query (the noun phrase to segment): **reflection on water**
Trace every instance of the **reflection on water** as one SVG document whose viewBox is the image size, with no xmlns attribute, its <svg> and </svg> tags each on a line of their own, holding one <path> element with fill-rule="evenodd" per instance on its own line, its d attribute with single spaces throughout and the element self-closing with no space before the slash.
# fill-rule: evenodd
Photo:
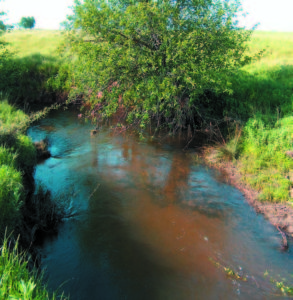
<svg viewBox="0 0 293 300">
<path fill-rule="evenodd" d="M 55 288 L 66 281 L 62 288 L 74 299 L 248 299 L 267 299 L 274 298 L 271 286 L 263 277 L 264 271 L 268 270 L 289 278 L 290 266 L 292 254 L 279 252 L 281 238 L 272 226 L 250 208 L 239 191 L 223 182 L 220 174 L 201 165 L 195 165 L 190 154 L 183 152 L 179 141 L 167 141 L 161 144 L 155 143 L 140 142 L 130 135 L 126 136 L 113 136 L 105 129 L 95 136 L 90 136 L 90 125 L 84 125 L 77 120 L 75 112 L 54 112 L 39 125 L 30 129 L 29 133 L 35 141 L 48 136 L 53 157 L 37 166 L 35 178 L 50 189 L 54 194 L 65 193 L 70 195 L 70 203 L 79 216 L 64 222 L 57 237 L 46 238 L 42 246 L 43 265 L 47 267 L 49 286 Z M 210 262 L 211 258 L 236 269 L 241 267 L 246 274 L 253 275 L 254 279 L 247 282 L 237 282 L 228 278 Z"/>
</svg>

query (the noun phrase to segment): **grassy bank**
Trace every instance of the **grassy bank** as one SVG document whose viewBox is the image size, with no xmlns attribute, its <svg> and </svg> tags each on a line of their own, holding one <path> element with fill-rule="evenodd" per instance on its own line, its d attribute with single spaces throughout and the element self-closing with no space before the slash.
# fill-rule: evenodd
<svg viewBox="0 0 293 300">
<path fill-rule="evenodd" d="M 218 163 L 229 160 L 233 161 L 235 166 L 239 169 L 243 180 L 246 184 L 259 192 L 259 200 L 277 202 L 292 201 L 290 190 L 293 183 L 293 160 L 285 153 L 293 149 L 293 116 L 292 112 L 293 106 L 293 33 L 278 33 L 256 32 L 251 43 L 250 51 L 254 53 L 264 48 L 267 48 L 262 58 L 239 71 L 239 76 L 233 79 L 234 95 L 228 99 L 226 112 L 228 116 L 232 115 L 238 124 L 231 129 L 227 139 L 227 143 L 216 147 Z"/>
<path fill-rule="evenodd" d="M 28 116 L 24 111 L 28 111 L 32 104 L 39 103 L 43 106 L 56 101 L 59 93 L 64 93 L 64 88 L 58 85 L 58 81 L 54 81 L 58 76 L 63 62 L 54 54 L 60 40 L 58 40 L 59 33 L 54 32 L 28 31 L 18 31 L 4 35 L 5 40 L 12 43 L 3 48 L 8 50 L 0 60 L 0 239 L 1 243 L 0 254 L 0 299 L 55 299 L 57 295 L 48 292 L 36 270 L 30 266 L 32 261 L 27 253 L 19 252 L 18 242 L 14 243 L 18 238 L 23 249 L 30 246 L 35 239 L 31 232 L 56 230 L 56 227 L 61 220 L 62 212 L 56 209 L 56 205 L 47 191 L 39 190 L 36 195 L 28 197 L 33 191 L 34 185 L 32 176 L 38 153 L 30 138 L 25 135 L 27 126 L 45 114 L 49 109 Z M 11 233 L 8 240 L 5 236 L 5 232 Z M 21 110 L 16 107 L 26 108 Z"/>
<path fill-rule="evenodd" d="M 19 252 L 17 239 L 20 241 L 22 248 L 31 246 L 34 241 L 34 236 L 33 232 L 40 231 L 54 231 L 60 222 L 63 215 L 61 207 L 51 199 L 49 192 L 39 189 L 37 193 L 31 195 L 33 183 L 26 181 L 31 179 L 32 173 L 37 160 L 37 152 L 35 147 L 30 138 L 24 134 L 29 123 L 36 118 L 36 115 L 30 116 L 27 115 L 13 106 L 9 105 L 7 100 L 0 100 L 0 241 L 1 245 L 0 250 L 0 299 L 56 299 L 56 294 L 50 295 L 42 283 L 42 278 L 37 275 L 36 269 L 27 267 L 32 261 L 27 253 Z M 9 244 L 5 232 L 10 233 L 9 240 Z"/>
<path fill-rule="evenodd" d="M 58 102 L 66 101 L 69 88 L 66 83 L 68 75 L 68 65 L 58 53 L 58 47 L 62 40 L 62 34 L 58 31 L 36 30 L 20 30 L 7 33 L 1 38 L 7 43 L 6 47 L 11 54 L 7 59 L 0 64 L 0 92 L 6 96 L 10 103 L 28 106 L 36 104 L 46 105 Z"/>
<path fill-rule="evenodd" d="M 0 275 L 1 279 L 0 286 L 0 295 L 1 299 L 11 299 L 12 296 L 16 299 L 48 299 L 48 294 L 46 290 L 42 288 L 41 282 L 37 277 L 35 271 L 31 272 L 28 269 L 28 262 L 26 254 L 19 254 L 17 248 L 17 243 L 13 249 L 8 246 L 8 242 L 4 235 L 5 231 L 15 233 L 11 240 L 15 239 L 21 225 L 23 217 L 21 213 L 21 210 L 26 197 L 26 190 L 23 181 L 23 174 L 30 172 L 34 165 L 36 160 L 36 151 L 31 140 L 23 134 L 20 124 L 27 124 L 29 117 L 22 112 L 9 105 L 5 100 L 0 101 L 0 237 L 1 241 L 0 260 Z"/>
</svg>

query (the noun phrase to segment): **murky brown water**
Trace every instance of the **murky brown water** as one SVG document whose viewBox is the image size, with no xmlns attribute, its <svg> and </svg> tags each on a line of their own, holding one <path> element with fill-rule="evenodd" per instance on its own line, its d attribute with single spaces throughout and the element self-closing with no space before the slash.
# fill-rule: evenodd
<svg viewBox="0 0 293 300">
<path fill-rule="evenodd" d="M 250 208 L 239 191 L 227 184 L 221 174 L 194 162 L 192 154 L 183 152 L 182 145 L 176 139 L 157 143 L 141 142 L 131 136 L 113 136 L 105 129 L 95 136 L 90 136 L 91 125 L 86 125 L 77 120 L 76 112 L 60 111 L 52 114 L 39 125 L 30 129 L 29 133 L 35 141 L 48 136 L 53 157 L 37 166 L 35 179 L 57 195 L 61 193 L 69 195 L 68 206 L 79 215 L 66 221 L 61 227 L 58 236 L 46 237 L 42 245 L 43 265 L 47 267 L 49 287 L 55 289 L 63 283 L 62 289 L 74 299 L 258 299 L 273 299 L 277 297 L 276 291 L 263 274 L 267 269 L 277 279 L 279 274 L 289 279 L 292 268 L 292 252 L 280 252 L 281 237 L 272 226 Z M 247 282 L 228 278 L 223 271 L 212 263 L 211 259 L 250 276 Z"/>
</svg>

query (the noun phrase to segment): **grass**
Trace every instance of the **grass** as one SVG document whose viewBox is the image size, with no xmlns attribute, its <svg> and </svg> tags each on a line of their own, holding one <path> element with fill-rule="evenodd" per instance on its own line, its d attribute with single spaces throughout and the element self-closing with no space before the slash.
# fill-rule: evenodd
<svg viewBox="0 0 293 300">
<path fill-rule="evenodd" d="M 6 49 L 11 53 L 0 65 L 0 91 L 8 97 L 10 103 L 16 103 L 27 106 L 30 104 L 43 104 L 55 102 L 61 97 L 64 98 L 68 90 L 66 83 L 68 72 L 68 66 L 60 56 L 58 52 L 58 47 L 61 43 L 63 39 L 62 35 L 60 31 L 39 30 L 15 30 L 3 35 L 1 39 L 7 43 Z"/>
<path fill-rule="evenodd" d="M 36 151 L 30 138 L 23 134 L 21 130 L 10 132 L 10 128 L 19 128 L 20 123 L 27 124 L 29 117 L 21 111 L 10 105 L 3 99 L 0 103 L 0 232 L 4 233 L 4 228 L 9 225 L 9 229 L 13 229 L 19 222 L 20 218 L 20 214 L 19 210 L 21 205 L 22 200 L 24 200 L 24 189 L 22 181 L 22 173 L 32 169 L 36 160 Z"/>
<path fill-rule="evenodd" d="M 244 181 L 252 187 L 260 192 L 260 200 L 278 202 L 291 201 L 290 192 L 290 188 L 293 183 L 292 170 L 293 172 L 293 160 L 286 155 L 286 151 L 293 149 L 293 37 L 293 33 L 280 33 L 256 32 L 251 43 L 251 52 L 256 51 L 262 48 L 267 48 L 266 52 L 261 60 L 245 67 L 244 70 L 253 76 L 254 81 L 248 81 L 247 88 L 250 92 L 248 96 L 247 106 L 252 106 L 251 117 L 245 125 L 242 140 L 242 153 L 239 160 L 239 165 Z"/>
<path fill-rule="evenodd" d="M 284 66 L 289 65 L 293 66 L 293 33 L 288 32 L 284 33 L 278 32 L 269 32 L 255 31 L 252 39 L 249 44 L 250 50 L 248 51 L 252 54 L 256 53 L 262 49 L 266 49 L 266 50 L 261 60 L 253 63 L 245 67 L 244 70 L 254 73 L 266 72 L 269 69 L 276 67 Z"/>
<path fill-rule="evenodd" d="M 293 116 L 280 119 L 272 126 L 266 125 L 260 118 L 250 119 L 244 128 L 244 134 L 242 156 L 241 155 L 239 166 L 245 182 L 255 189 L 260 191 L 260 200 L 271 201 L 286 201 L 290 200 L 289 190 L 293 182 L 293 159 L 285 153 L 293 148 Z"/>
<path fill-rule="evenodd" d="M 9 299 L 38 300 L 53 299 L 57 299 L 56 294 L 50 295 L 46 288 L 42 282 L 42 276 L 38 276 L 36 269 L 30 270 L 29 265 L 28 267 L 29 261 L 27 254 L 23 252 L 18 252 L 18 243 L 12 248 L 7 238 L 5 238 L 0 249 L 0 298 L 4 300 Z M 59 299 L 64 297 L 61 296 Z"/>
<path fill-rule="evenodd" d="M 63 210 L 63 206 L 53 201 L 49 192 L 42 190 L 37 191 L 36 195 L 24 201 L 26 196 L 23 181 L 23 174 L 32 172 L 34 166 L 36 162 L 36 150 L 30 138 L 23 134 L 25 130 L 32 119 L 21 111 L 8 104 L 7 99 L 0 101 L 0 241 L 6 236 L 5 231 L 11 232 L 15 231 L 20 232 L 24 235 L 28 233 L 21 229 L 24 223 L 26 228 L 35 228 L 46 231 L 55 230 L 60 222 L 64 214 Z M 0 251 L 0 299 L 57 299 L 56 294 L 50 295 L 42 283 L 42 277 L 37 276 L 36 269 L 30 270 L 28 266 L 29 262 L 28 256 L 24 253 L 18 253 L 18 243 L 12 250 L 8 245 L 8 240 L 4 238 Z M 33 119 L 39 117 L 38 114 L 33 116 Z M 36 231 L 32 229 L 29 235 Z M 25 240 L 22 235 L 20 239 Z"/>
<path fill-rule="evenodd" d="M 250 53 L 253 54 L 266 48 L 264 55 L 261 59 L 246 66 L 232 79 L 234 94 L 226 99 L 226 114 L 235 118 L 242 127 L 235 130 L 234 134 L 228 136 L 226 143 L 217 148 L 217 161 L 232 160 L 242 174 L 242 179 L 251 187 L 259 192 L 259 200 L 275 202 L 291 201 L 290 190 L 293 183 L 293 160 L 286 155 L 286 151 L 293 150 L 293 33 L 261 32 L 256 31 L 250 44 Z"/>
<path fill-rule="evenodd" d="M 58 47 L 62 41 L 62 36 L 61 31 L 57 30 L 14 30 L 5 34 L 3 39 L 10 44 L 10 50 L 15 51 L 17 56 L 21 58 L 33 55 L 37 55 L 40 54 L 44 56 L 58 57 L 57 51 Z"/>
</svg>

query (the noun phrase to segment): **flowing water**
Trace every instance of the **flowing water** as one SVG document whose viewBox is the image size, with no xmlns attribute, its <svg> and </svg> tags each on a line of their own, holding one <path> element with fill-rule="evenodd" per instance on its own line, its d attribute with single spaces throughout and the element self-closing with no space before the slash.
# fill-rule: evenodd
<svg viewBox="0 0 293 300">
<path fill-rule="evenodd" d="M 159 142 L 142 142 L 131 135 L 113 135 L 105 127 L 95 136 L 90 135 L 91 125 L 87 125 L 77 119 L 77 111 L 59 111 L 51 114 L 37 126 L 30 128 L 29 135 L 36 141 L 48 136 L 52 157 L 36 167 L 35 180 L 49 189 L 53 195 L 66 195 L 67 207 L 77 215 L 68 219 L 60 227 L 58 235 L 45 237 L 41 245 L 42 266 L 46 268 L 49 287 L 55 289 L 64 283 L 61 288 L 72 299 L 253 299 L 277 299 L 277 290 L 263 275 L 266 270 L 277 280 L 279 274 L 289 280 L 293 257 L 290 251 L 284 252 L 280 250 L 281 236 L 262 216 L 255 213 L 238 190 L 227 184 L 223 175 L 195 162 L 191 151 L 182 152 L 182 142 L 163 139 Z M 229 267 L 248 276 L 248 281 L 237 280 L 226 275 L 222 267 Z"/>
</svg>

